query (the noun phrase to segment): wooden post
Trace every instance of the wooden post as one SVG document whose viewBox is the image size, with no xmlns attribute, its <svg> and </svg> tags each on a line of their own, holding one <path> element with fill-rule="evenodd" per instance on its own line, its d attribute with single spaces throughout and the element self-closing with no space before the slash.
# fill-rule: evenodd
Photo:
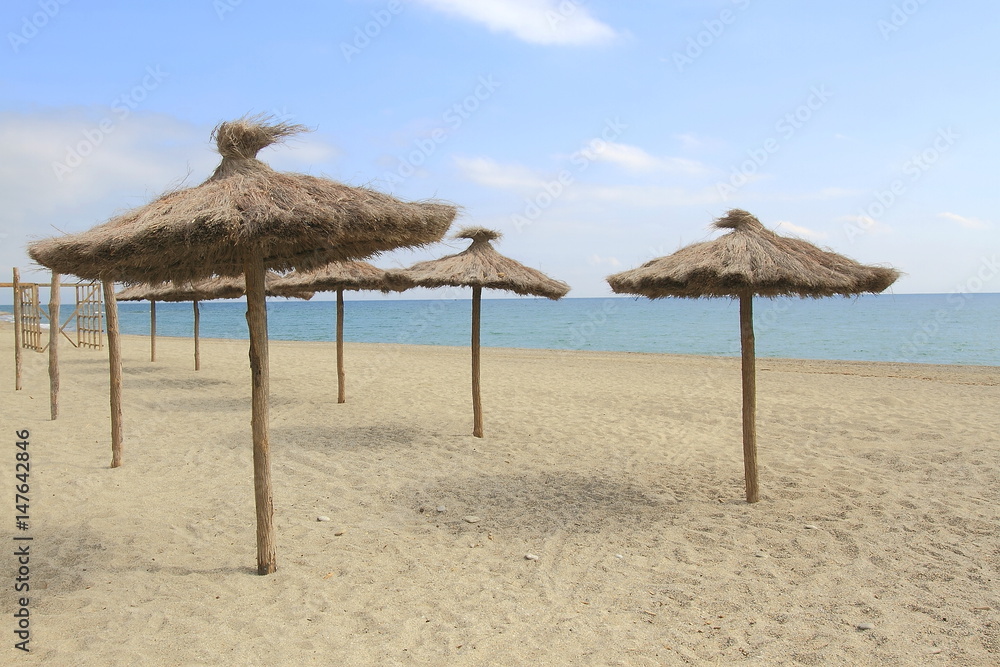
<svg viewBox="0 0 1000 667">
<path fill-rule="evenodd" d="M 269 362 L 265 291 L 265 273 L 262 251 L 253 249 L 244 256 L 244 272 L 246 284 L 247 318 L 250 339 L 249 354 L 252 383 L 252 411 L 251 422 L 253 438 L 253 456 L 257 536 L 257 557 L 258 575 L 272 574 L 276 569 L 276 554 L 273 531 L 273 502 L 269 453 L 268 426 Z"/>
<path fill-rule="evenodd" d="M 112 439 L 112 459 L 111 468 L 122 466 L 122 364 L 117 305 L 112 281 L 104 280 L 102 285 L 107 321 L 107 329 L 109 353 L 110 379 L 110 396 Z"/>
<path fill-rule="evenodd" d="M 50 383 L 50 417 L 54 422 L 58 417 L 59 372 L 58 363 L 58 343 L 60 335 L 60 289 L 61 285 L 60 274 L 52 272 L 49 306 L 49 350 L 48 367 Z"/>
<path fill-rule="evenodd" d="M 23 369 L 22 354 L 22 321 L 19 268 L 13 267 L 13 278 L 14 300 L 13 304 L 14 316 L 15 356 L 15 390 L 21 390 L 22 386 L 22 373 Z"/>
<path fill-rule="evenodd" d="M 196 298 L 193 302 L 194 324 L 194 347 L 195 369 L 196 371 L 200 370 L 199 332 L 200 314 L 199 303 Z"/>
<path fill-rule="evenodd" d="M 156 357 L 156 301 L 151 299 L 150 306 L 150 361 L 155 363 Z"/>
<path fill-rule="evenodd" d="M 742 395 L 743 439 L 746 493 L 748 503 L 755 503 L 759 501 L 755 420 L 756 406 L 755 361 L 755 344 L 753 328 L 752 303 L 753 293 L 740 294 L 740 320 L 742 363 Z"/>
<path fill-rule="evenodd" d="M 474 415 L 474 425 L 473 436 L 483 438 L 483 423 L 482 406 L 480 392 L 480 307 L 482 286 L 473 286 L 472 315 L 472 391 Z"/>
<path fill-rule="evenodd" d="M 346 403 L 345 375 L 343 353 L 343 337 L 344 309 L 343 288 L 338 288 L 337 293 L 337 304 L 336 308 L 337 312 L 336 332 L 337 340 L 336 348 L 337 360 L 338 388 L 338 403 Z"/>
</svg>

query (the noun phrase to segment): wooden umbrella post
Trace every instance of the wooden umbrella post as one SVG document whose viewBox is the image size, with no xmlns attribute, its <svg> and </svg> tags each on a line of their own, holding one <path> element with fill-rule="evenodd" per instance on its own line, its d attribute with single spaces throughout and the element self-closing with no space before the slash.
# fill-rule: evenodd
<svg viewBox="0 0 1000 667">
<path fill-rule="evenodd" d="M 150 306 L 150 361 L 155 363 L 156 357 L 156 301 L 151 299 Z"/>
<path fill-rule="evenodd" d="M 110 374 L 110 396 L 112 439 L 112 459 L 111 468 L 122 466 L 122 364 L 117 305 L 113 282 L 105 280 L 102 285 L 106 313 Z"/>
<path fill-rule="evenodd" d="M 199 342 L 200 314 L 199 303 L 196 298 L 193 302 L 194 326 L 194 351 L 195 369 L 196 371 L 200 370 L 200 355 Z"/>
<path fill-rule="evenodd" d="M 344 292 L 343 288 L 338 288 L 337 293 L 337 302 L 336 309 L 337 313 L 336 332 L 337 341 L 336 344 L 338 387 L 338 403 L 346 403 L 345 374 L 343 355 L 343 335 L 344 313 Z"/>
<path fill-rule="evenodd" d="M 262 253 L 256 249 L 249 252 L 243 261 L 246 284 L 247 314 L 250 341 L 249 353 L 252 381 L 252 415 L 253 455 L 255 498 L 257 526 L 257 555 L 258 575 L 272 574 L 276 569 L 276 554 L 273 532 L 273 501 L 269 455 L 268 422 L 269 367 L 265 291 L 265 272 Z"/>
<path fill-rule="evenodd" d="M 473 286 L 472 313 L 472 337 L 471 341 L 472 355 L 472 392 L 474 415 L 474 427 L 473 436 L 483 438 L 483 419 L 480 389 L 480 311 L 482 286 Z"/>
<path fill-rule="evenodd" d="M 50 383 L 50 417 L 54 422 L 58 417 L 59 372 L 58 361 L 58 342 L 60 335 L 60 274 L 52 272 L 49 306 L 49 350 L 48 367 Z"/>
<path fill-rule="evenodd" d="M 753 293 L 747 292 L 739 296 L 742 361 L 742 395 L 743 437 L 746 495 L 748 503 L 755 503 L 759 501 L 755 421 L 756 405 L 755 362 L 755 343 L 753 327 L 752 305 Z"/>
<path fill-rule="evenodd" d="M 22 340 L 21 336 L 22 326 L 22 321 L 20 290 L 20 281 L 19 268 L 13 267 L 13 281 L 14 299 L 13 303 L 14 317 L 15 359 L 15 390 L 21 390 L 22 386 L 22 373 L 23 369 L 22 354 Z"/>
</svg>

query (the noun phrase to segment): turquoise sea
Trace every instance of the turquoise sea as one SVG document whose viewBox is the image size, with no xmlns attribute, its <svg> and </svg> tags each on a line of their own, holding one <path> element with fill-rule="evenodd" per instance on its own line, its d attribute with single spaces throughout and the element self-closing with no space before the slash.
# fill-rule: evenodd
<svg viewBox="0 0 1000 667">
<path fill-rule="evenodd" d="M 850 299 L 756 299 L 753 306 L 758 357 L 886 361 L 946 364 L 1000 365 L 1000 294 L 869 295 Z M 482 342 L 483 346 L 572 350 L 594 350 L 739 356 L 738 302 L 722 299 L 662 299 L 606 298 L 568 298 L 557 301 L 529 298 L 482 300 Z M 345 305 L 345 341 L 463 346 L 469 344 L 471 300 L 348 300 Z M 273 340 L 334 341 L 335 302 L 278 300 L 268 301 L 269 333 Z M 205 337 L 248 338 L 244 302 L 201 302 L 201 335 Z M 157 308 L 157 335 L 191 337 L 193 324 L 191 303 L 158 303 Z M 149 334 L 149 303 L 124 302 L 119 304 L 122 333 Z M 63 319 L 70 316 L 72 306 L 62 305 Z"/>
</svg>

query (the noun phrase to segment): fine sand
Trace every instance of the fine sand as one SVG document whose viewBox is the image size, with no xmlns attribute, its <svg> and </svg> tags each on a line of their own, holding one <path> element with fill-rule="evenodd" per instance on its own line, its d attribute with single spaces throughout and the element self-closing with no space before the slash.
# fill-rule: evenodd
<svg viewBox="0 0 1000 667">
<path fill-rule="evenodd" d="M 744 503 L 738 359 L 636 354 L 483 349 L 484 439 L 472 438 L 468 348 L 346 344 L 348 403 L 337 405 L 334 345 L 329 343 L 271 342 L 271 437 L 278 572 L 257 577 L 246 341 L 202 340 L 202 371 L 194 372 L 191 339 L 158 338 L 156 363 L 151 363 L 147 338 L 124 336 L 124 466 L 111 470 L 107 353 L 61 346 L 61 417 L 49 421 L 47 355 L 25 351 L 23 390 L 15 393 L 12 330 L 0 324 L 2 429 L 0 497 L 5 499 L 0 663 L 62 665 L 504 665 L 837 664 L 1000 665 L 1000 368 L 770 360 L 758 360 L 758 421 L 761 503 Z M 30 655 L 15 650 L 14 535 L 30 534 Z M 30 430 L 30 530 L 15 531 L 15 430 Z"/>
</svg>

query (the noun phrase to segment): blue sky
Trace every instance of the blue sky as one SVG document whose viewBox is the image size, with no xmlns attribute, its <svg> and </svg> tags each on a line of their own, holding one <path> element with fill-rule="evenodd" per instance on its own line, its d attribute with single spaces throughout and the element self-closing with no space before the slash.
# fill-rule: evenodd
<svg viewBox="0 0 1000 667">
<path fill-rule="evenodd" d="M 33 270 L 23 248 L 31 239 L 88 228 L 178 185 L 195 185 L 208 177 L 219 159 L 208 138 L 215 123 L 250 113 L 267 113 L 314 129 L 258 156 L 277 169 L 301 171 L 380 189 L 405 199 L 442 198 L 464 207 L 456 226 L 480 224 L 503 232 L 498 251 L 570 283 L 572 297 L 609 295 L 603 277 L 716 235 L 708 225 L 731 207 L 746 208 L 779 233 L 794 234 L 864 262 L 894 265 L 907 274 L 893 287 L 896 293 L 1000 292 L 996 156 L 1000 154 L 998 75 L 1000 68 L 1000 4 L 983 0 L 848 0 L 832 3 L 725 0 L 638 2 L 552 0 L 351 0 L 340 2 L 196 0 L 161 3 L 65 0 L 8 0 L 0 11 L 0 276 L 19 266 L 28 279 L 47 279 Z M 374 260 L 381 266 L 403 266 L 464 248 L 460 240 L 419 250 L 392 252 Z M 415 290 L 407 296 L 426 299 L 435 293 Z"/>
</svg>

